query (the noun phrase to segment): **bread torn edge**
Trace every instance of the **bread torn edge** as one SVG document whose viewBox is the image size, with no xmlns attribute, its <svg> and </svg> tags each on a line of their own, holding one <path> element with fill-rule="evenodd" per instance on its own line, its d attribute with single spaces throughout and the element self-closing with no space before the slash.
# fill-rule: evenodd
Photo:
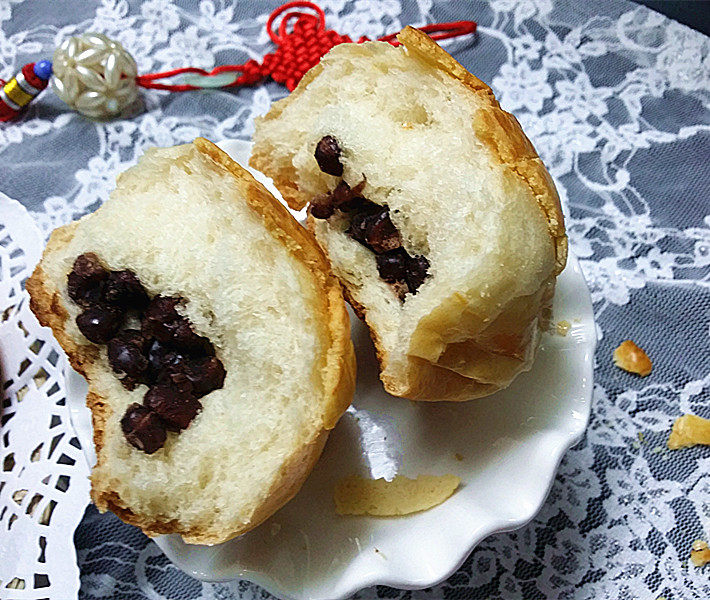
<svg viewBox="0 0 710 600">
<path fill-rule="evenodd" d="M 354 349 L 350 336 L 350 325 L 339 281 L 331 273 L 329 264 L 317 242 L 268 191 L 246 170 L 210 141 L 197 137 L 192 144 L 206 158 L 234 178 L 234 182 L 247 205 L 260 217 L 265 228 L 277 240 L 299 261 L 307 265 L 309 274 L 315 279 L 316 288 L 325 291 L 317 297 L 321 303 L 319 311 L 327 336 L 325 364 L 322 370 L 324 397 L 332 400 L 324 407 L 321 429 L 313 432 L 311 438 L 285 461 L 263 503 L 255 510 L 249 521 L 230 531 L 216 531 L 203 524 L 185 528 L 175 519 L 146 518 L 132 511 L 103 478 L 91 475 L 91 499 L 101 512 L 112 511 L 125 522 L 138 527 L 150 537 L 167 534 L 180 534 L 186 543 L 211 545 L 224 542 L 255 528 L 295 496 L 320 456 L 330 431 L 350 404 L 354 393 L 356 368 Z M 47 277 L 40 262 L 25 284 L 30 297 L 30 307 L 41 325 L 49 327 L 67 356 L 72 367 L 86 379 L 89 385 L 86 402 L 92 414 L 93 435 L 98 467 L 104 463 L 103 449 L 106 423 L 111 413 L 109 403 L 92 385 L 92 371 L 96 367 L 99 354 L 98 348 L 91 344 L 78 345 L 66 332 L 65 324 L 69 316 L 61 301 L 59 291 Z M 74 222 L 53 231 L 42 257 L 56 251 L 71 240 L 78 222 Z"/>
</svg>

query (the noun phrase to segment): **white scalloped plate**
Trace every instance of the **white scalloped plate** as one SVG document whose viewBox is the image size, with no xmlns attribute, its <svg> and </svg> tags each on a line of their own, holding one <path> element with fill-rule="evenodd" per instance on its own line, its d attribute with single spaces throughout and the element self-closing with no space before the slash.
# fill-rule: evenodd
<svg viewBox="0 0 710 600">
<path fill-rule="evenodd" d="M 533 370 L 518 377 L 511 387 L 490 397 L 466 403 L 417 403 L 390 396 L 383 391 L 367 329 L 351 314 L 352 334 L 359 364 L 355 400 L 332 433 L 321 458 L 299 494 L 261 526 L 237 539 L 211 547 L 185 544 L 179 536 L 163 536 L 155 540 L 171 561 L 188 574 L 207 581 L 251 580 L 278 597 L 295 600 L 345 598 L 361 588 L 377 584 L 409 589 L 430 587 L 451 575 L 479 542 L 492 533 L 515 529 L 527 523 L 543 505 L 563 453 L 582 436 L 589 418 L 596 337 L 591 300 L 576 257 L 570 256 L 567 267 L 558 279 L 552 322 L 566 320 L 572 325 L 566 336 L 545 333 Z M 347 517 L 335 515 L 332 494 L 335 481 L 350 473 L 390 478 L 399 473 L 412 477 L 422 474 L 458 474 L 463 484 L 448 501 L 428 511 L 399 518 Z M 91 431 L 80 386 L 75 394 L 76 422 L 84 447 L 90 447 Z M 236 160 L 246 166 L 251 144 L 231 139 L 219 145 Z M 277 195 L 272 183 L 259 173 L 254 174 Z"/>
</svg>

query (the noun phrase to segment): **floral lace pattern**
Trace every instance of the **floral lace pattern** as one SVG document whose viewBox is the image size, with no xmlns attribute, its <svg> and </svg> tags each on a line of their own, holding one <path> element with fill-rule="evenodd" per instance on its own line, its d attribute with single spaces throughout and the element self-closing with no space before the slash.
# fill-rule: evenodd
<svg viewBox="0 0 710 600">
<path fill-rule="evenodd" d="M 589 598 L 710 598 L 709 575 L 688 562 L 692 541 L 710 536 L 710 454 L 705 446 L 670 453 L 664 446 L 673 418 L 688 412 L 709 417 L 710 211 L 706 194 L 710 186 L 710 40 L 647 9 L 622 0 L 592 3 L 575 0 L 506 0 L 461 2 L 454 0 L 321 0 L 329 27 L 350 35 L 375 37 L 411 25 L 470 18 L 480 23 L 476 41 L 463 39 L 445 43 L 454 57 L 492 86 L 503 107 L 516 115 L 555 179 L 565 207 L 571 246 L 579 257 L 592 292 L 599 333 L 594 408 L 586 437 L 565 456 L 545 507 L 529 525 L 515 532 L 494 535 L 478 546 L 457 573 L 441 585 L 417 593 L 381 587 L 360 591 L 359 598 Z M 0 189 L 24 203 L 44 233 L 97 207 L 106 197 L 117 173 L 131 165 L 145 148 L 187 142 L 197 136 L 249 139 L 253 118 L 286 92 L 272 83 L 249 89 L 184 94 L 142 93 L 144 105 L 125 119 L 93 123 L 69 111 L 52 93 L 45 93 L 20 121 L 0 128 Z M 50 54 L 65 36 L 95 29 L 119 40 L 134 56 L 142 73 L 188 65 L 206 68 L 263 56 L 271 48 L 264 23 L 275 2 L 208 0 L 193 2 L 102 0 L 75 2 L 68 11 L 61 2 L 11 0 L 0 4 L 0 77 L 10 77 L 22 64 Z M 140 532 L 90 508 L 75 535 L 83 598 L 265 598 L 269 595 L 250 583 L 204 584 L 179 573 Z M 654 372 L 642 380 L 612 367 L 611 352 L 623 339 L 634 339 L 654 360 Z"/>
<path fill-rule="evenodd" d="M 3 391 L 0 448 L 0 597 L 21 600 L 42 597 L 72 597 L 79 586 L 79 570 L 71 551 L 71 537 L 84 512 L 89 490 L 89 468 L 74 430 L 67 401 L 71 396 L 65 377 L 68 367 L 66 358 L 50 330 L 41 327 L 29 308 L 29 297 L 23 286 L 40 257 L 43 242 L 41 233 L 23 206 L 0 192 L 0 373 Z"/>
</svg>

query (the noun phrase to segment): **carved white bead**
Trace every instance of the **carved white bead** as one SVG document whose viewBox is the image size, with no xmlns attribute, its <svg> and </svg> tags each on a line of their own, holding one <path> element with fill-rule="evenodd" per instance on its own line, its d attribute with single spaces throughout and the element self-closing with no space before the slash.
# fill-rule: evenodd
<svg viewBox="0 0 710 600">
<path fill-rule="evenodd" d="M 55 52 L 53 58 L 53 68 L 54 74 L 51 81 L 52 87 L 56 94 L 73 109 L 92 118 L 106 118 L 118 115 L 121 111 L 134 101 L 137 95 L 137 86 L 135 80 L 137 73 L 137 67 L 134 59 L 119 43 L 99 33 L 85 33 L 65 40 Z"/>
</svg>

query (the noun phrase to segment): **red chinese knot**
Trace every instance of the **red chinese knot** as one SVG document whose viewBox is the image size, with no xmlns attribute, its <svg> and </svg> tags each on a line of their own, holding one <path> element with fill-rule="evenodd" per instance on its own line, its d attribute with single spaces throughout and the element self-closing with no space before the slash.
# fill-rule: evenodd
<svg viewBox="0 0 710 600">
<path fill-rule="evenodd" d="M 193 67 L 172 70 L 164 72 L 138 76 L 136 81 L 141 87 L 174 91 L 185 91 L 203 89 L 192 85 L 173 85 L 156 83 L 157 80 L 184 73 L 193 73 L 205 76 L 211 76 L 229 72 L 242 73 L 237 79 L 222 87 L 234 87 L 254 84 L 268 77 L 286 86 L 289 91 L 293 90 L 307 71 L 318 63 L 321 57 L 336 45 L 354 42 L 350 37 L 325 28 L 325 15 L 322 9 L 312 2 L 304 1 L 291 1 L 272 11 L 266 25 L 269 36 L 277 47 L 276 52 L 266 54 L 261 64 L 252 59 L 241 65 L 223 65 L 209 71 Z M 423 26 L 421 30 L 437 40 L 475 33 L 476 23 L 470 20 Z M 377 39 L 399 46 L 394 33 Z M 274 31 L 274 22 L 281 17 L 278 29 Z M 362 36 L 356 42 L 370 41 L 368 37 Z M 303 12 L 294 9 L 309 9 L 314 12 Z M 292 30 L 287 30 L 293 21 Z"/>
</svg>

